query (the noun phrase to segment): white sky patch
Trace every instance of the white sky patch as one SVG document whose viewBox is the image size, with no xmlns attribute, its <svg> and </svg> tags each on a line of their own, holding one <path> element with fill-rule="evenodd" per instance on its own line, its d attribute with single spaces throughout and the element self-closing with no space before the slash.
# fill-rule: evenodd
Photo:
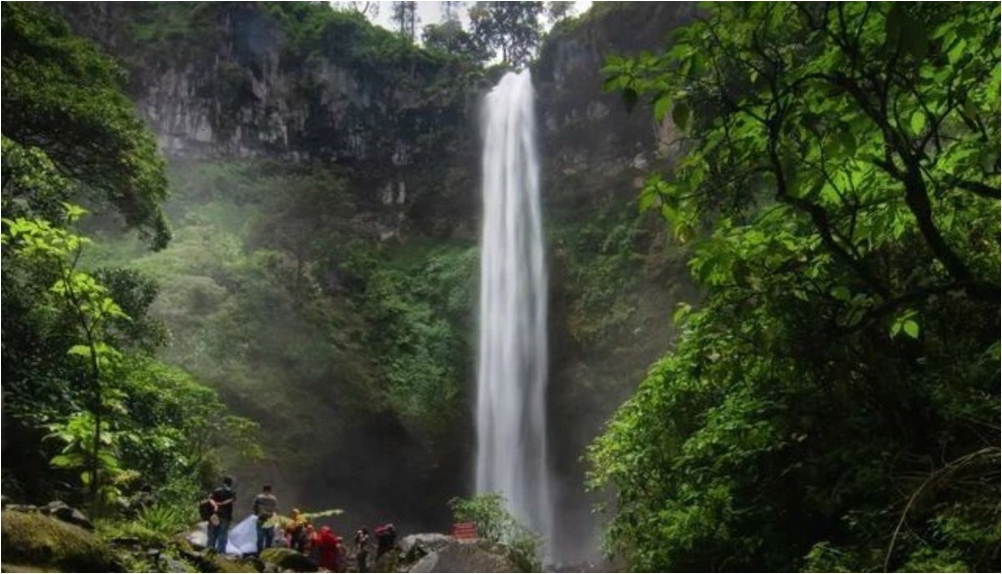
<svg viewBox="0 0 1002 574">
<path fill-rule="evenodd" d="M 420 42 L 420 32 L 425 25 L 440 23 L 445 20 L 443 2 L 435 1 L 418 1 L 416 11 L 418 19 L 416 28 L 418 31 L 416 40 Z M 388 1 L 370 2 L 378 6 L 378 14 L 374 17 L 368 13 L 370 21 L 386 29 L 396 31 L 396 26 L 392 20 L 393 10 L 393 1 Z M 468 28 L 469 23 L 468 14 L 468 8 L 477 2 L 456 2 L 455 11 L 464 27 Z M 568 2 L 574 5 L 568 16 L 577 16 L 588 10 L 592 4 L 592 0 L 580 1 Z M 543 13 L 540 20 L 547 32 L 552 24 Z M 333 5 L 344 5 L 349 3 L 333 1 Z M 366 2 L 354 2 L 355 5 L 364 5 Z"/>
</svg>

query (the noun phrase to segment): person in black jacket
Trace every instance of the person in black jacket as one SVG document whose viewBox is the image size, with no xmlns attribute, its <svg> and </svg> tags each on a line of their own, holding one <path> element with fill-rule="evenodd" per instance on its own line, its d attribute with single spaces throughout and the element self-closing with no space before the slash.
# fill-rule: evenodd
<svg viewBox="0 0 1002 574">
<path fill-rule="evenodd" d="M 223 477 L 222 486 L 213 490 L 209 498 L 214 510 L 208 521 L 208 548 L 214 548 L 220 555 L 226 552 L 229 528 L 232 521 L 235 496 L 232 477 Z"/>
</svg>

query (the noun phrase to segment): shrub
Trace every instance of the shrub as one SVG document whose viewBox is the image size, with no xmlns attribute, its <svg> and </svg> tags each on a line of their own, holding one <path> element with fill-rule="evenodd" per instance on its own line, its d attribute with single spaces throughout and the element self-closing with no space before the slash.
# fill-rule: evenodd
<svg viewBox="0 0 1002 574">
<path fill-rule="evenodd" d="M 523 571 L 529 572 L 541 570 L 541 537 L 524 525 L 506 509 L 506 499 L 499 493 L 477 494 L 470 498 L 454 498 L 449 501 L 449 506 L 457 522 L 474 522 L 477 526 L 478 534 L 482 539 L 506 546 L 512 561 Z"/>
</svg>

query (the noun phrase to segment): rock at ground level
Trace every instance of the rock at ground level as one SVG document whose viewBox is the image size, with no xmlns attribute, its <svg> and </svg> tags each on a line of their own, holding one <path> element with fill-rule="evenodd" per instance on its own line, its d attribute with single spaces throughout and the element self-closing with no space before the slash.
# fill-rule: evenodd
<svg viewBox="0 0 1002 574">
<path fill-rule="evenodd" d="M 394 548 L 375 559 L 374 563 L 369 568 L 370 571 L 375 572 L 395 572 L 399 571 L 398 566 L 400 562 L 401 555 L 397 548 Z"/>
<path fill-rule="evenodd" d="M 410 562 L 416 561 L 429 553 L 437 550 L 445 546 L 454 541 L 452 537 L 439 533 L 420 533 L 418 534 L 413 534 L 403 537 L 398 544 L 400 551 L 404 556 L 405 561 Z"/>
<path fill-rule="evenodd" d="M 81 511 L 68 505 L 64 502 L 59 500 L 52 501 L 43 506 L 38 506 L 27 504 L 11 504 L 4 499 L 3 510 L 27 513 L 40 513 L 81 527 L 87 530 L 93 530 L 94 526 L 88 517 Z"/>
<path fill-rule="evenodd" d="M 39 510 L 45 514 L 88 530 L 93 530 L 94 526 L 86 515 L 81 511 L 75 508 L 71 507 L 65 503 L 57 500 L 49 503 Z"/>
<path fill-rule="evenodd" d="M 407 571 L 412 572 L 520 572 L 518 568 L 508 556 L 507 552 L 503 547 L 482 541 L 459 541 L 449 538 L 449 542 L 424 556 Z"/>
<path fill-rule="evenodd" d="M 244 558 L 227 555 L 216 555 L 210 552 L 212 567 L 203 570 L 207 572 L 236 573 L 251 573 L 264 571 L 263 564 L 258 560 L 251 558 Z"/>
<path fill-rule="evenodd" d="M 310 558 L 295 550 L 288 548 L 273 547 L 265 549 L 261 554 L 260 559 L 264 563 L 266 571 L 273 571 L 284 572 L 288 571 L 299 572 L 316 572 L 319 568 Z M 269 569 L 269 566 L 273 566 L 274 570 Z"/>
<path fill-rule="evenodd" d="M 20 567 L 29 567 L 38 571 L 53 569 L 60 571 L 93 572 L 120 572 L 125 570 L 114 551 L 90 532 L 78 526 L 64 522 L 38 512 L 25 512 L 6 510 L 2 514 L 2 552 L 5 572 Z"/>
</svg>

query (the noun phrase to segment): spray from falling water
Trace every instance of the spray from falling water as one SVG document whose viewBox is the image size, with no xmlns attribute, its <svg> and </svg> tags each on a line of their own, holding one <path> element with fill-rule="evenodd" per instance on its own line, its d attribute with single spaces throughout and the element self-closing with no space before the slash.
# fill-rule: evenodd
<svg viewBox="0 0 1002 574">
<path fill-rule="evenodd" d="M 529 71 L 506 74 L 486 99 L 483 112 L 484 132 L 482 187 L 484 205 L 481 256 L 479 359 L 478 369 L 476 491 L 503 493 L 513 514 L 550 541 L 552 516 L 549 473 L 547 468 L 545 388 L 547 379 L 547 284 L 540 210 L 539 169 L 535 138 L 534 92 Z"/>
</svg>

